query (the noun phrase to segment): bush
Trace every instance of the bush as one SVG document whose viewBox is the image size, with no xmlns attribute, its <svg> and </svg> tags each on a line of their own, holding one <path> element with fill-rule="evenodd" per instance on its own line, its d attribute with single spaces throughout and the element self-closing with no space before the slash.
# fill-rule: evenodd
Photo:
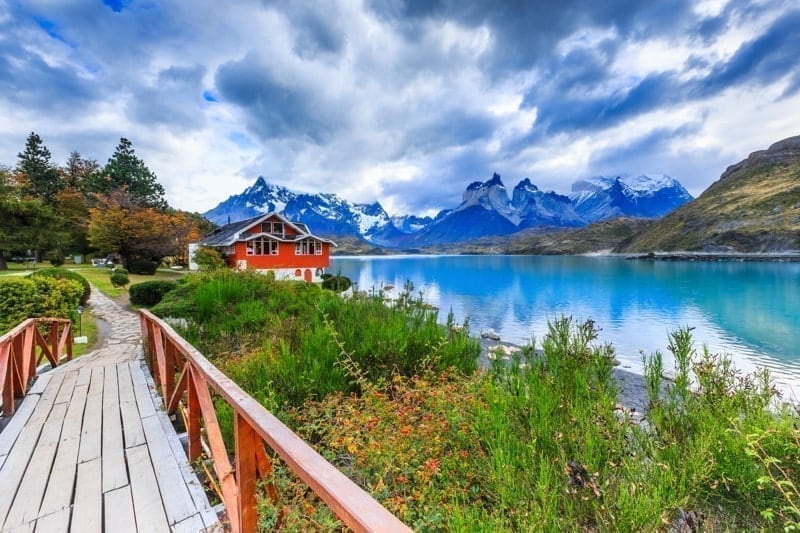
<svg viewBox="0 0 800 533">
<path fill-rule="evenodd" d="M 194 262 L 198 265 L 201 270 L 210 271 L 225 268 L 227 265 L 221 253 L 216 249 L 210 247 L 202 246 L 195 251 L 194 258 Z"/>
<path fill-rule="evenodd" d="M 110 280 L 113 286 L 118 287 L 123 287 L 130 282 L 128 275 L 122 268 L 121 271 L 112 271 L 110 275 Z"/>
<path fill-rule="evenodd" d="M 53 268 L 47 268 L 33 272 L 30 276 L 44 276 L 52 278 L 73 280 L 79 282 L 82 286 L 82 293 L 80 299 L 80 305 L 86 305 L 91 294 L 91 286 L 87 279 L 78 273 L 74 271 L 62 268 Z"/>
<path fill-rule="evenodd" d="M 337 292 L 341 292 L 345 291 L 351 287 L 352 283 L 350 279 L 344 276 L 332 276 L 328 278 L 323 280 L 322 285 L 324 289 L 332 290 Z"/>
<path fill-rule="evenodd" d="M 0 279 L 0 333 L 6 332 L 27 318 L 36 317 L 51 317 L 77 319 L 75 311 L 80 302 L 83 288 L 79 282 L 69 279 L 42 276 L 5 278 Z"/>
<path fill-rule="evenodd" d="M 53 267 L 58 267 L 64 264 L 64 258 L 63 254 L 59 251 L 53 251 L 47 253 L 47 258 Z"/>
<path fill-rule="evenodd" d="M 127 266 L 130 273 L 144 275 L 154 275 L 159 265 L 156 261 L 140 260 L 138 261 L 130 261 Z"/>
<path fill-rule="evenodd" d="M 169 280 L 155 280 L 132 285 L 129 289 L 130 303 L 149 307 L 160 303 L 165 294 L 171 291 L 177 287 L 177 282 Z"/>
</svg>

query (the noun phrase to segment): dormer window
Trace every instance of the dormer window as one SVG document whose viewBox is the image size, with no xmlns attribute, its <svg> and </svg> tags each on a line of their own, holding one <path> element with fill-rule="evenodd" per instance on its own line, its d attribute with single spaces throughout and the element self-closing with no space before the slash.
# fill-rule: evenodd
<svg viewBox="0 0 800 533">
<path fill-rule="evenodd" d="M 276 222 L 268 221 L 261 223 L 261 232 L 274 235 L 284 235 L 284 222 Z"/>
</svg>

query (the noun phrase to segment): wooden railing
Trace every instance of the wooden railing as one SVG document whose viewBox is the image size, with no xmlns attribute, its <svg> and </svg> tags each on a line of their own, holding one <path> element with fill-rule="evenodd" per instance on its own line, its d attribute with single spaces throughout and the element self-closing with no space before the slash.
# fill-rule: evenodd
<svg viewBox="0 0 800 533">
<path fill-rule="evenodd" d="M 140 321 L 148 362 L 163 396 L 166 412 L 173 414 L 180 409 L 185 411 L 189 460 L 196 461 L 205 447 L 213 463 L 217 485 L 234 533 L 256 531 L 257 519 L 256 510 L 257 480 L 270 478 L 271 463 L 265 451 L 265 443 L 287 464 L 289 468 L 319 496 L 347 526 L 357 531 L 410 531 L 410 529 L 332 465 L 210 362 L 167 324 L 146 310 L 140 310 Z M 230 455 L 225 445 L 215 411 L 212 393 L 219 395 L 232 408 L 234 415 L 234 449 Z M 268 496 L 277 503 L 278 494 L 273 487 L 267 487 Z"/>
<path fill-rule="evenodd" d="M 25 320 L 13 329 L 0 337 L 0 396 L 2 400 L 2 416 L 9 416 L 14 413 L 17 399 L 24 397 L 32 380 L 36 375 L 38 365 L 46 358 L 54 368 L 60 363 L 72 359 L 72 336 L 71 321 L 67 319 L 51 318 L 31 318 Z M 42 335 L 38 327 L 43 324 L 48 325 L 47 339 Z M 37 355 L 37 347 L 41 349 Z M 66 356 L 62 356 L 66 350 Z"/>
</svg>

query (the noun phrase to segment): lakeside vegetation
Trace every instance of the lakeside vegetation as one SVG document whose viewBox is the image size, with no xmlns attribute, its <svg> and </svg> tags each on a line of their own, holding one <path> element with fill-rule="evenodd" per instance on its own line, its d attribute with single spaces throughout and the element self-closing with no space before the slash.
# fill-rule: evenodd
<svg viewBox="0 0 800 533">
<path fill-rule="evenodd" d="M 553 322 L 547 335 L 515 358 L 486 370 L 476 368 L 477 342 L 468 336 L 468 325 L 458 325 L 451 316 L 446 326 L 436 324 L 437 313 L 409 288 L 388 306 L 382 293 L 345 299 L 313 285 L 276 281 L 268 276 L 222 272 L 184 277 L 154 310 L 158 315 L 186 320 L 180 332 L 240 385 L 412 528 L 422 530 L 514 531 L 519 530 L 659 530 L 702 527 L 708 530 L 795 529 L 800 521 L 800 422 L 795 408 L 777 406 L 767 373 L 740 376 L 726 359 L 695 348 L 689 328 L 672 333 L 668 346 L 678 362 L 673 382 L 662 382 L 661 355 L 655 354 L 644 362 L 651 406 L 644 423 L 636 424 L 621 406 L 612 373 L 613 349 L 598 344 L 595 324 L 560 319 Z M 279 487 L 282 500 L 276 505 L 264 497 L 259 508 L 262 529 L 329 530 L 341 527 L 329 510 L 275 459 L 275 475 L 268 481 Z M 230 413 L 219 404 L 220 423 L 231 438 Z"/>
</svg>

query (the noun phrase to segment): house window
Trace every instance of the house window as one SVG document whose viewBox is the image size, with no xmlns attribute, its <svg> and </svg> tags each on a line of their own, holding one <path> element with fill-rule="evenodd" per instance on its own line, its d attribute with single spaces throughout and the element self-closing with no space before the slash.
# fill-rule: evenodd
<svg viewBox="0 0 800 533">
<path fill-rule="evenodd" d="M 263 237 L 260 237 L 247 242 L 247 255 L 278 255 L 279 251 L 279 244 L 277 241 Z"/>
<path fill-rule="evenodd" d="M 261 232 L 265 233 L 277 235 L 284 235 L 284 226 L 283 222 L 261 222 Z"/>
<path fill-rule="evenodd" d="M 296 243 L 295 250 L 295 255 L 322 255 L 322 243 L 318 241 L 308 240 L 304 240 L 304 241 Z"/>
</svg>

